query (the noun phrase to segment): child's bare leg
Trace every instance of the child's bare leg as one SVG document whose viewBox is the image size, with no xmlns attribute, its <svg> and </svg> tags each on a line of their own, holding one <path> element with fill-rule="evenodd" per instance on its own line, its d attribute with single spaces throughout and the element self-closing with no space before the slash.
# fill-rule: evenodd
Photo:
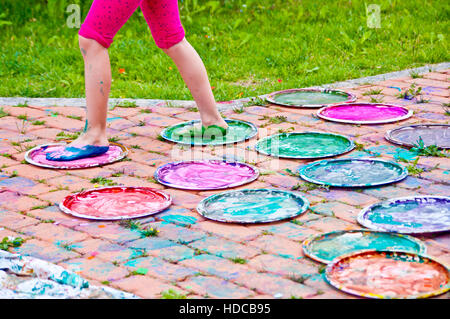
<svg viewBox="0 0 450 319">
<path fill-rule="evenodd" d="M 79 36 L 80 49 L 83 56 L 85 67 L 85 84 L 87 111 L 87 130 L 70 145 L 80 147 L 86 145 L 92 145 L 105 146 L 109 144 L 106 134 L 106 125 L 108 104 L 108 100 L 111 84 L 111 74 L 108 50 L 98 43 L 97 41 Z"/>
<path fill-rule="evenodd" d="M 203 126 L 217 125 L 226 128 L 228 125 L 221 116 L 217 109 L 215 100 L 211 88 L 206 69 L 201 59 L 196 51 L 185 38 L 182 41 L 163 51 L 173 60 L 192 95 L 196 103 L 199 110 L 202 123 Z"/>
</svg>

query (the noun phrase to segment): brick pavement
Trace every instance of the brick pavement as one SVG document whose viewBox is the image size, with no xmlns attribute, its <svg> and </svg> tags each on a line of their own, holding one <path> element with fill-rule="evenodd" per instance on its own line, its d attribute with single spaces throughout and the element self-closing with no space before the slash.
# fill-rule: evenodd
<svg viewBox="0 0 450 319">
<path fill-rule="evenodd" d="M 361 229 L 355 218 L 362 207 L 387 198 L 417 194 L 449 195 L 449 159 L 421 157 L 417 165 L 427 171 L 392 185 L 362 190 L 316 189 L 299 192 L 310 200 L 312 210 L 291 220 L 259 225 L 234 225 L 210 221 L 197 214 L 195 207 L 200 200 L 219 191 L 201 192 L 169 189 L 149 179 L 159 165 L 188 156 L 209 158 L 233 155 L 259 167 L 262 173 L 258 180 L 240 188 L 279 188 L 288 190 L 302 182 L 285 171 L 311 162 L 304 160 L 276 160 L 249 150 L 259 138 L 283 130 L 307 131 L 312 129 L 348 135 L 356 142 L 363 145 L 366 151 L 354 151 L 342 156 L 368 156 L 367 151 L 389 160 L 411 156 L 408 151 L 384 140 L 385 131 L 399 125 L 421 123 L 450 123 L 441 104 L 449 102 L 450 70 L 426 73 L 420 78 L 403 77 L 344 89 L 357 95 L 359 101 L 370 101 L 374 90 L 383 90 L 375 97 L 385 102 L 400 104 L 414 110 L 414 116 L 400 123 L 367 126 L 338 124 L 320 120 L 311 115 L 317 110 L 288 108 L 272 105 L 246 107 L 240 112 L 229 110 L 222 112 L 225 117 L 251 121 L 261 128 L 257 138 L 228 147 L 197 147 L 192 156 L 184 148 L 158 139 L 158 135 L 164 127 L 199 117 L 193 109 L 171 104 L 158 103 L 142 112 L 140 108 L 116 108 L 108 113 L 109 134 L 118 138 L 118 142 L 130 147 L 129 161 L 83 170 L 52 170 L 35 167 L 23 161 L 26 150 L 36 145 L 55 141 L 59 132 L 74 132 L 84 126 L 84 110 L 77 107 L 28 106 L 22 107 L 8 105 L 0 106 L 6 113 L 0 120 L 0 237 L 15 236 L 25 239 L 23 245 L 9 251 L 47 260 L 74 271 L 96 284 L 108 285 L 147 298 L 159 298 L 170 289 L 192 298 L 355 298 L 326 285 L 321 273 L 322 265 L 303 256 L 301 242 L 308 236 L 334 230 Z M 94 186 L 90 180 L 96 177 L 104 177 L 126 186 L 147 186 L 163 189 L 174 197 L 173 205 L 165 212 L 138 220 L 144 225 L 152 225 L 160 230 L 157 237 L 147 237 L 116 222 L 89 221 L 64 214 L 56 206 L 66 195 Z M 424 241 L 431 256 L 450 265 L 450 242 L 448 234 L 417 236 Z M 428 103 L 418 103 L 396 97 L 398 90 L 389 86 L 408 88 L 413 82 L 422 86 Z M 285 116 L 287 123 L 271 124 L 265 116 Z"/>
</svg>

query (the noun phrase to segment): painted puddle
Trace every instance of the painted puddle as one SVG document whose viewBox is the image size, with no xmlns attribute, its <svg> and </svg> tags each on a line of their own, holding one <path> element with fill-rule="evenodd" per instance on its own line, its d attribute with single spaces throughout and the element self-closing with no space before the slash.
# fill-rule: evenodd
<svg viewBox="0 0 450 319">
<path fill-rule="evenodd" d="M 342 104 L 324 107 L 317 111 L 317 116 L 323 119 L 336 122 L 356 124 L 380 124 L 394 122 L 406 119 L 412 116 L 413 112 L 401 106 L 387 104 L 371 103 L 350 103 L 346 104 Z"/>
<path fill-rule="evenodd" d="M 450 197 L 438 196 L 414 196 L 412 197 L 405 197 L 392 199 L 377 203 L 362 210 L 357 217 L 358 222 L 362 225 L 370 229 L 400 233 L 425 233 L 450 231 Z"/>
<path fill-rule="evenodd" d="M 316 261 L 327 264 L 337 257 L 358 251 L 371 249 L 378 250 L 396 250 L 407 251 L 415 253 L 425 253 L 426 249 L 424 244 L 419 240 L 411 236 L 395 234 L 384 232 L 361 230 L 352 230 L 350 231 L 336 231 L 312 236 L 303 242 L 302 247 L 305 255 Z"/>
<path fill-rule="evenodd" d="M 409 252 L 389 251 L 379 251 L 371 250 L 354 253 L 337 258 L 326 267 L 325 276 L 329 284 L 345 292 L 362 297 L 384 299 L 405 299 L 426 298 L 442 294 L 450 290 L 450 273 L 446 267 L 433 259 L 422 255 Z"/>
<path fill-rule="evenodd" d="M 354 147 L 354 143 L 348 138 L 342 135 L 318 132 L 304 132 L 300 133 L 285 133 L 273 135 L 260 140 L 255 147 L 256 151 L 266 155 L 285 158 L 309 159 L 336 156 L 351 151 Z"/>
<path fill-rule="evenodd" d="M 201 124 L 200 119 L 178 124 L 167 128 L 161 132 L 161 136 L 165 139 L 172 142 L 189 145 L 220 145 L 231 144 L 241 142 L 251 138 L 255 136 L 257 132 L 257 129 L 255 125 L 249 122 L 237 120 L 225 119 L 229 127 L 227 132 L 224 136 L 218 129 L 216 136 L 212 130 L 210 136 L 191 136 L 191 131 L 195 128 L 199 128 Z"/>
<path fill-rule="evenodd" d="M 385 138 L 390 142 L 404 146 L 411 147 L 415 144 L 417 144 L 420 137 L 423 141 L 425 147 L 432 145 L 435 145 L 439 148 L 446 149 L 450 149 L 450 125 L 446 124 L 420 124 L 416 125 L 411 125 L 399 127 L 386 132 Z"/>
<path fill-rule="evenodd" d="M 73 216 L 90 219 L 107 220 L 115 220 L 135 218 L 152 215 L 162 211 L 169 207 L 172 201 L 171 196 L 159 190 L 145 187 L 105 187 L 101 188 L 88 190 L 75 194 L 69 195 L 61 202 L 59 206 L 62 211 Z"/>
<path fill-rule="evenodd" d="M 169 187 L 193 190 L 211 190 L 229 188 L 239 186 L 253 181 L 258 178 L 259 172 L 257 168 L 244 163 L 216 160 L 205 160 L 201 161 L 185 161 L 169 163 L 159 167 L 154 174 L 156 180 L 160 183 Z"/>
<path fill-rule="evenodd" d="M 291 192 L 272 189 L 244 189 L 224 192 L 210 196 L 202 200 L 197 207 L 197 211 L 203 216 L 209 219 L 223 222 L 238 223 L 260 223 L 271 222 L 297 216 L 305 212 L 309 206 L 308 200 L 304 197 Z"/>
<path fill-rule="evenodd" d="M 304 166 L 299 169 L 300 178 L 313 183 L 337 187 L 366 187 L 382 185 L 397 182 L 407 177 L 407 170 L 402 166 L 394 162 L 374 159 L 362 159 L 350 158 L 348 159 L 339 159 L 318 161 Z"/>
<path fill-rule="evenodd" d="M 354 102 L 357 97 L 350 93 L 339 90 L 323 89 L 290 89 L 288 90 L 279 91 L 269 94 L 266 98 L 267 101 L 274 104 L 293 107 L 304 107 L 317 108 L 334 104 Z"/>
<path fill-rule="evenodd" d="M 80 159 L 69 161 L 51 161 L 46 159 L 46 153 L 61 150 L 67 145 L 64 143 L 55 143 L 53 144 L 49 144 L 41 145 L 29 150 L 25 155 L 25 160 L 29 163 L 33 165 L 47 168 L 62 169 L 76 169 L 94 167 L 109 164 L 120 160 L 127 156 L 128 152 L 127 148 L 121 144 L 111 143 L 108 151 L 101 155 L 93 157 Z"/>
<path fill-rule="evenodd" d="M 104 286 L 91 286 L 88 281 L 71 271 L 67 270 L 60 266 L 38 259 L 32 257 L 15 254 L 0 250 L 0 298 L 3 299 L 138 299 L 135 295 Z"/>
</svg>

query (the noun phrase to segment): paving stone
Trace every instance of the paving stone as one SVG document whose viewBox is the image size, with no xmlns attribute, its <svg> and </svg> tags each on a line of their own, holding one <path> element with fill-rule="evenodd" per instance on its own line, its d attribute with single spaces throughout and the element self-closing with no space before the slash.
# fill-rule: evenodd
<svg viewBox="0 0 450 319">
<path fill-rule="evenodd" d="M 295 241 L 290 240 L 285 238 L 278 238 L 272 235 L 265 235 L 247 243 L 248 245 L 259 248 L 261 250 L 267 252 L 271 254 L 279 255 L 285 258 L 290 258 L 295 259 L 302 258 L 303 255 L 300 243 Z"/>
<path fill-rule="evenodd" d="M 113 117 L 113 118 L 108 117 L 107 122 L 107 128 L 113 129 L 115 130 L 122 131 L 135 125 L 135 123 L 131 121 L 124 118 L 117 118 L 117 119 Z"/>
<path fill-rule="evenodd" d="M 207 296 L 211 298 L 228 299 L 241 299 L 246 298 L 255 294 L 251 290 L 241 287 L 229 282 L 215 277 L 207 276 L 196 276 L 178 284 L 185 289 L 195 292 L 195 293 L 203 296 Z"/>
<path fill-rule="evenodd" d="M 435 183 L 434 183 L 424 187 L 423 187 L 417 190 L 420 193 L 426 195 L 449 196 L 448 195 L 450 192 L 450 185 L 441 184 Z"/>
<path fill-rule="evenodd" d="M 180 281 L 184 279 L 197 273 L 197 271 L 192 269 L 187 268 L 180 265 L 170 263 L 163 260 L 159 258 L 153 257 L 140 257 L 142 258 L 131 259 L 123 265 L 131 271 L 139 270 L 147 275 L 168 281 Z"/>
<path fill-rule="evenodd" d="M 7 209 L 18 212 L 25 212 L 39 207 L 44 207 L 48 206 L 48 203 L 34 198 L 23 195 L 15 191 L 12 191 L 6 188 L 0 190 L 0 206 Z"/>
<path fill-rule="evenodd" d="M 246 271 L 249 269 L 246 265 L 235 263 L 227 259 L 218 257 L 213 255 L 205 254 L 201 254 L 189 259 L 184 260 L 178 263 L 179 264 L 191 268 L 195 269 L 203 273 L 210 274 L 222 278 L 230 280 L 238 277 L 240 272 Z"/>
<path fill-rule="evenodd" d="M 254 271 L 250 271 L 239 275 L 241 276 L 233 281 L 248 288 L 255 289 L 258 293 L 270 295 L 273 299 L 275 295 L 278 298 L 282 298 L 289 299 L 293 297 L 300 298 L 308 298 L 316 294 L 317 290 L 302 284 L 272 274 L 260 273 Z"/>
<path fill-rule="evenodd" d="M 25 240 L 29 238 L 28 237 L 13 231 L 6 229 L 2 227 L 0 227 L 0 240 L 2 240 L 6 237 L 18 238 L 19 237 Z"/>
<path fill-rule="evenodd" d="M 249 261 L 248 266 L 253 268 L 259 271 L 269 272 L 277 275 L 286 276 L 294 276 L 312 275 L 318 272 L 317 266 L 308 261 L 304 258 L 299 259 L 295 259 L 286 258 L 269 254 L 263 254 L 253 258 Z"/>
<path fill-rule="evenodd" d="M 72 228 L 81 224 L 86 223 L 85 219 L 78 218 L 68 214 L 63 213 L 57 206 L 49 206 L 42 209 L 36 209 L 27 213 L 43 222 L 52 222 L 56 225 L 60 225 Z"/>
<path fill-rule="evenodd" d="M 375 203 L 379 201 L 379 199 L 375 197 L 353 191 L 348 191 L 335 189 L 331 189 L 328 191 L 324 191 L 317 189 L 308 192 L 311 194 L 322 197 L 328 200 L 342 202 L 349 205 L 356 206 L 364 206 L 369 205 Z"/>
<path fill-rule="evenodd" d="M 60 262 L 67 259 L 76 258 L 80 256 L 79 254 L 73 251 L 65 249 L 59 246 L 51 244 L 48 242 L 36 239 L 29 239 L 19 247 L 13 248 L 12 247 L 11 252 L 44 260 L 49 262 L 56 263 Z"/>
<path fill-rule="evenodd" d="M 0 167 L 5 167 L 12 166 L 20 164 L 18 161 L 7 157 L 1 156 L 0 157 Z M 10 154 L 6 151 L 7 152 L 3 152 L 2 150 L 0 146 L 0 153 L 2 154 L 6 154 L 13 155 L 11 154 Z"/>
<path fill-rule="evenodd" d="M 171 223 L 180 226 L 185 227 L 189 227 L 195 224 L 200 221 L 205 219 L 197 213 L 191 210 L 182 207 L 172 206 L 166 210 L 156 216 L 154 216 L 161 220 L 167 223 Z"/>
<path fill-rule="evenodd" d="M 55 191 L 39 195 L 38 198 L 45 201 L 49 201 L 52 204 L 58 204 L 65 199 L 65 197 L 69 196 L 72 193 L 69 191 L 65 190 L 61 190 L 59 191 Z"/>
<path fill-rule="evenodd" d="M 330 217 L 324 217 L 319 219 L 311 221 L 305 222 L 305 226 L 318 230 L 322 232 L 327 232 L 335 230 L 349 230 L 360 229 L 361 227 L 352 223 L 347 222 L 338 218 Z"/>
<path fill-rule="evenodd" d="M 26 234 L 26 235 L 35 237 L 44 240 L 48 241 L 56 245 L 61 245 L 83 240 L 88 238 L 89 235 L 74 231 L 69 228 L 59 226 L 52 223 L 41 223 L 39 224 L 25 227 L 20 230 Z"/>
<path fill-rule="evenodd" d="M 80 120 L 64 117 L 63 116 L 51 117 L 47 116 L 46 118 L 45 116 L 45 124 L 47 127 L 60 129 L 61 130 L 67 130 L 73 132 L 82 130 L 85 124 L 85 122 Z"/>
<path fill-rule="evenodd" d="M 35 219 L 19 213 L 0 209 L 0 226 L 9 228 L 13 230 L 18 230 L 24 227 L 37 224 L 39 223 L 39 220 Z"/>
<path fill-rule="evenodd" d="M 45 184 L 36 182 L 31 179 L 23 177 L 17 176 L 19 177 L 14 177 L 6 179 L 0 180 L 0 187 L 5 187 L 10 190 L 19 192 L 26 195 L 39 195 L 48 192 L 52 189 Z"/>
<path fill-rule="evenodd" d="M 117 280 L 123 278 L 129 274 L 129 273 L 126 269 L 104 261 L 97 259 L 77 258 L 73 259 L 59 263 L 59 265 L 84 277 L 101 281 L 112 281 Z"/>
<path fill-rule="evenodd" d="M 141 249 L 145 249 L 145 251 L 149 251 L 157 249 L 161 249 L 167 247 L 180 246 L 174 242 L 169 240 L 156 237 L 146 237 L 137 240 L 126 243 L 126 246 L 132 248 Z"/>
<path fill-rule="evenodd" d="M 192 258 L 196 253 L 194 250 L 188 247 L 182 245 L 179 245 L 175 246 L 166 247 L 159 249 L 155 249 L 148 251 L 148 254 L 152 256 L 158 257 L 165 260 L 172 262 L 178 262 L 187 259 Z"/>
<path fill-rule="evenodd" d="M 90 189 L 94 188 L 94 184 L 89 182 L 89 180 L 81 178 L 76 176 L 68 175 L 64 175 L 62 176 L 48 179 L 46 184 L 53 186 L 54 188 L 61 187 L 66 187 L 72 192 L 77 192 L 81 190 L 82 188 L 86 189 Z"/>
<path fill-rule="evenodd" d="M 189 246 L 201 251 L 205 251 L 210 254 L 229 259 L 237 258 L 248 259 L 254 257 L 261 252 L 256 248 L 245 245 L 239 244 L 235 242 L 221 238 L 213 236 L 208 236 L 208 237 L 198 240 L 189 244 Z"/>
<path fill-rule="evenodd" d="M 63 175 L 56 170 L 47 169 L 34 166 L 27 164 L 22 164 L 14 166 L 8 167 L 3 169 L 2 171 L 12 175 L 15 170 L 19 176 L 23 177 L 37 181 L 38 180 L 47 180 L 51 178 L 57 177 Z"/>
<path fill-rule="evenodd" d="M 207 233 L 211 233 L 219 237 L 223 237 L 229 239 L 239 242 L 246 241 L 253 239 L 260 235 L 260 230 L 254 229 L 244 226 L 230 224 L 226 224 L 217 222 L 209 221 L 205 221 L 196 224 L 192 226 L 193 229 L 197 229 Z"/>
<path fill-rule="evenodd" d="M 112 223 L 92 222 L 86 222 L 84 223 L 79 223 L 74 229 L 78 231 L 84 232 L 95 238 L 101 238 L 113 241 L 119 243 L 125 243 L 142 237 L 138 232 L 123 228 L 117 224 Z"/>
<path fill-rule="evenodd" d="M 363 193 L 368 195 L 382 199 L 387 199 L 397 197 L 401 197 L 412 196 L 416 195 L 414 191 L 403 188 L 391 186 L 384 186 L 382 187 L 378 187 L 368 188 L 363 190 Z"/>
<path fill-rule="evenodd" d="M 311 207 L 312 210 L 317 213 L 324 216 L 333 216 L 351 223 L 357 223 L 356 219 L 358 214 L 360 210 L 355 208 L 354 206 L 347 205 L 339 202 L 333 201 L 323 203 L 319 203 Z"/>
<path fill-rule="evenodd" d="M 207 236 L 205 233 L 191 229 L 190 227 L 183 227 L 175 225 L 170 223 L 164 222 L 159 222 L 155 223 L 151 223 L 150 226 L 155 226 L 160 232 L 158 237 L 169 239 L 175 242 L 182 244 L 188 244 L 196 240 L 204 238 Z"/>
<path fill-rule="evenodd" d="M 157 299 L 161 298 L 161 293 L 170 289 L 180 292 L 179 291 L 181 290 L 160 280 L 148 277 L 149 276 L 136 275 L 112 282 L 111 286 L 115 288 L 133 293 L 142 298 L 149 299 Z"/>
<path fill-rule="evenodd" d="M 279 223 L 275 224 L 263 226 L 262 225 L 260 229 L 262 233 L 272 234 L 276 236 L 287 238 L 296 241 L 302 241 L 312 235 L 318 234 L 320 231 L 299 225 L 292 223 Z"/>
</svg>

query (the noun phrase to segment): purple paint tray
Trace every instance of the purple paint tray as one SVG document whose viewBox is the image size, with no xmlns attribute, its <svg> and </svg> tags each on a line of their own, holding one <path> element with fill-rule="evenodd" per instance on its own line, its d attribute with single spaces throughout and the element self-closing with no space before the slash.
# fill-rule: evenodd
<svg viewBox="0 0 450 319">
<path fill-rule="evenodd" d="M 154 174 L 155 179 L 160 183 L 167 186 L 175 188 L 194 190 L 215 190 L 235 187 L 252 182 L 258 178 L 259 172 L 257 168 L 244 163 L 218 160 L 207 160 L 197 161 L 182 161 L 169 163 L 159 167 Z"/>
<path fill-rule="evenodd" d="M 51 161 L 46 159 L 46 153 L 53 152 L 66 146 L 68 144 L 62 143 L 54 143 L 41 145 L 31 149 L 25 154 L 25 160 L 29 163 L 33 165 L 46 168 L 61 169 L 76 169 L 100 166 L 116 162 L 127 156 L 128 152 L 127 148 L 120 144 L 110 142 L 109 149 L 106 153 L 98 156 L 87 158 L 70 161 Z"/>
<path fill-rule="evenodd" d="M 367 207 L 360 212 L 357 219 L 360 224 L 370 229 L 384 231 L 400 233 L 428 233 L 450 231 L 450 197 L 438 196 L 413 196 L 409 197 L 396 198 L 380 202 Z"/>
<path fill-rule="evenodd" d="M 386 139 L 391 142 L 402 146 L 411 147 L 418 142 L 420 137 L 423 141 L 425 147 L 432 145 L 436 145 L 438 148 L 445 149 L 450 149 L 450 125 L 446 124 L 419 124 L 415 125 L 402 126 L 388 131 L 385 136 Z"/>
<path fill-rule="evenodd" d="M 370 103 L 346 103 L 324 107 L 318 110 L 317 116 L 325 120 L 343 123 L 358 124 L 382 124 L 400 121 L 408 118 L 412 116 L 413 112 L 401 106 L 388 104 Z"/>
</svg>

